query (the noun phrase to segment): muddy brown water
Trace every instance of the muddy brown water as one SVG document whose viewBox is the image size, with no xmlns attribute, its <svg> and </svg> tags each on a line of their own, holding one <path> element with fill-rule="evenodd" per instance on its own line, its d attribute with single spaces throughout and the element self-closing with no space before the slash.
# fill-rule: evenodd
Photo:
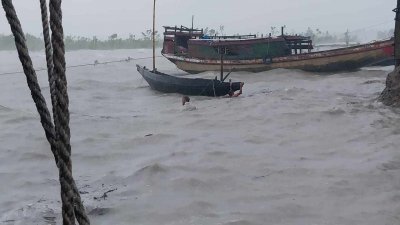
<svg viewBox="0 0 400 225">
<path fill-rule="evenodd" d="M 180 95 L 159 93 L 151 90 L 136 71 L 135 62 L 122 63 L 67 69 L 70 100 L 73 172 L 89 215 L 93 224 L 196 225 L 248 225 L 269 224 L 294 225 L 399 224 L 400 200 L 400 116 L 399 112 L 383 106 L 375 100 L 383 89 L 386 76 L 392 67 L 369 68 L 350 73 L 328 74 L 312 74 L 294 70 L 277 70 L 260 73 L 234 73 L 231 79 L 245 82 L 243 95 L 234 99 L 224 98 L 192 97 L 192 103 L 197 109 L 193 111 L 182 110 Z M 61 224 L 59 184 L 56 167 L 23 75 L 0 76 L 0 224 Z M 85 51 L 67 52 L 67 64 L 72 65 L 122 59 L 150 56 L 151 50 Z M 21 70 L 16 52 L 0 52 L 0 73 Z M 184 75 L 165 59 L 157 58 L 158 68 L 169 73 Z M 46 72 L 38 72 L 44 95 L 50 103 Z M 36 67 L 45 67 L 45 56 L 35 51 L 32 55 Z M 151 59 L 136 62 L 151 67 Z M 218 73 L 206 73 L 201 76 L 214 77 Z"/>
</svg>

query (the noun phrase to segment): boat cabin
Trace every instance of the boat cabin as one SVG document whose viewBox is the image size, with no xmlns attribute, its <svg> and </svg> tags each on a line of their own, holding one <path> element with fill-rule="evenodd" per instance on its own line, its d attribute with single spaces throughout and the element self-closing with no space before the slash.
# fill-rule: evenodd
<svg viewBox="0 0 400 225">
<path fill-rule="evenodd" d="M 192 39 L 200 38 L 204 36 L 203 31 L 203 29 L 191 29 L 183 26 L 179 27 L 175 26 L 176 27 L 164 26 L 165 31 L 164 32 L 164 40 L 162 53 L 181 55 L 182 54 L 186 54 L 188 50 L 188 42 L 191 38 Z"/>
<path fill-rule="evenodd" d="M 162 53 L 172 55 L 207 60 L 211 60 L 220 59 L 222 54 L 224 59 L 231 60 L 247 60 L 262 59 L 267 62 L 276 57 L 280 57 L 295 54 L 302 54 L 304 49 L 309 52 L 313 49 L 311 37 L 282 35 L 277 37 L 258 37 L 255 35 L 218 36 L 210 36 L 204 33 L 203 29 L 193 29 L 182 26 L 176 27 L 164 26 L 164 40 Z"/>
<path fill-rule="evenodd" d="M 313 46 L 312 42 L 311 37 L 308 37 L 296 35 L 282 35 L 278 37 L 280 37 L 284 38 L 292 52 L 290 53 L 293 54 L 302 54 L 303 52 L 303 50 L 307 50 L 308 54 L 309 53 L 314 49 Z"/>
</svg>

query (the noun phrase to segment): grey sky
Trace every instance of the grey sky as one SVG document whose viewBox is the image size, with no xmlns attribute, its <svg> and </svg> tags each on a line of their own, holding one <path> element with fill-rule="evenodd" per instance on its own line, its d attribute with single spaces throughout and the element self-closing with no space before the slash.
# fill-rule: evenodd
<svg viewBox="0 0 400 225">
<path fill-rule="evenodd" d="M 395 7 L 396 0 L 246 0 L 157 0 L 157 29 L 161 29 L 161 25 L 184 25 L 189 26 L 191 22 L 191 16 L 195 14 L 195 27 L 203 28 L 207 27 L 218 28 L 221 24 L 225 26 L 225 34 L 242 33 L 268 33 L 271 26 L 277 26 L 286 25 L 288 32 L 294 31 L 299 32 L 304 31 L 309 27 L 336 32 L 343 32 L 347 29 L 354 30 L 370 27 L 375 30 L 387 30 L 394 26 L 394 13 L 390 11 Z M 152 19 L 152 0 L 63 0 L 63 6 L 64 26 L 65 34 L 70 34 L 90 37 L 96 35 L 102 39 L 113 33 L 117 33 L 121 36 L 126 36 L 130 33 L 138 35 L 142 31 L 150 28 Z M 13 0 L 23 26 L 24 31 L 38 36 L 41 32 L 39 0 Z M 10 30 L 3 12 L 0 18 L 0 33 L 9 34 Z"/>
</svg>

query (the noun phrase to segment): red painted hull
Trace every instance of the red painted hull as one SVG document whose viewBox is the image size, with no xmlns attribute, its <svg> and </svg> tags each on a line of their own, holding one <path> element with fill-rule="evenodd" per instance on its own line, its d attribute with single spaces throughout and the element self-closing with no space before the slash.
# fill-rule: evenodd
<svg viewBox="0 0 400 225">
<path fill-rule="evenodd" d="M 273 58 L 270 60 L 261 59 L 241 60 L 224 60 L 224 68 L 227 72 L 231 70 L 242 71 L 259 72 L 278 68 L 297 69 L 314 72 L 325 72 L 348 71 L 356 70 L 362 67 L 370 66 L 381 62 L 390 60 L 394 54 L 394 40 L 387 40 L 351 47 L 318 52 L 294 55 Z M 176 64 L 178 68 L 191 73 L 198 73 L 206 71 L 220 71 L 220 60 L 215 60 L 199 59 L 182 56 L 177 56 L 170 54 L 163 54 L 167 59 Z"/>
</svg>

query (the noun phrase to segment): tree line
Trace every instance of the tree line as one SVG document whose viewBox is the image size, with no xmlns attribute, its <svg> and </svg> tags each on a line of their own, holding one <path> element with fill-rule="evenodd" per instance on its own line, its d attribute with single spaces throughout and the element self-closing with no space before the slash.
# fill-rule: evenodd
<svg viewBox="0 0 400 225">
<path fill-rule="evenodd" d="M 311 38 L 315 44 L 334 43 L 342 42 L 346 43 L 355 42 L 359 42 L 358 36 L 352 32 L 348 30 L 342 33 L 333 34 L 328 31 L 324 31 L 318 28 L 313 28 L 309 27 L 305 32 L 296 33 L 293 31 L 289 33 L 285 31 L 285 35 L 297 35 L 306 36 Z M 205 27 L 204 31 L 205 35 L 214 36 L 221 36 L 225 35 L 225 28 L 222 24 L 218 29 Z M 378 31 L 376 34 L 376 39 L 379 40 L 386 39 L 390 38 L 394 36 L 394 28 L 386 31 Z M 277 27 L 270 27 L 269 33 L 255 33 L 255 35 L 259 37 L 264 36 L 269 36 L 271 33 L 271 36 L 277 36 L 281 35 L 281 29 Z M 238 33 L 234 35 L 239 35 Z"/>
<path fill-rule="evenodd" d="M 152 30 L 150 29 L 140 33 L 139 38 L 135 35 L 131 34 L 126 38 L 122 38 L 116 33 L 112 34 L 106 39 L 100 39 L 95 36 L 91 38 L 86 37 L 69 35 L 65 37 L 65 42 L 66 50 L 72 50 L 87 49 L 100 50 L 123 49 L 152 48 Z M 357 42 L 359 41 L 357 36 L 348 31 L 341 34 L 332 34 L 327 31 L 323 31 L 317 28 L 313 29 L 309 27 L 305 32 L 301 32 L 299 35 L 307 36 L 311 38 L 315 44 L 346 42 Z M 27 45 L 29 49 L 35 51 L 44 49 L 43 37 L 37 37 L 30 34 L 26 34 Z M 14 40 L 12 35 L 4 35 L 0 34 L 0 50 L 15 50 Z M 225 27 L 222 25 L 217 29 L 204 28 L 204 34 L 212 36 L 217 35 L 225 35 Z M 386 31 L 378 31 L 376 35 L 376 39 L 386 39 L 394 36 L 394 29 Z M 256 36 L 266 36 L 270 34 L 274 36 L 280 35 L 280 29 L 271 26 L 269 34 L 264 34 L 257 33 Z M 159 33 L 155 31 L 156 39 L 156 47 L 162 47 L 162 39 Z M 295 33 L 291 31 L 290 35 L 294 35 Z"/>
<path fill-rule="evenodd" d="M 140 37 L 136 37 L 136 35 L 130 34 L 127 38 L 123 38 L 119 37 L 116 33 L 110 35 L 107 39 L 103 40 L 98 38 L 94 36 L 90 38 L 79 36 L 75 36 L 69 35 L 64 37 L 65 46 L 66 50 L 72 50 L 87 49 L 100 50 L 123 49 L 127 49 L 152 48 L 152 30 L 147 30 L 141 33 Z M 43 37 L 37 37 L 28 33 L 24 36 L 26 36 L 27 45 L 30 50 L 35 51 L 44 49 Z M 0 34 L 0 50 L 15 50 L 15 45 L 13 35 L 6 35 Z M 156 47 L 162 47 L 162 41 L 160 36 L 157 31 L 155 32 L 156 38 Z"/>
</svg>

